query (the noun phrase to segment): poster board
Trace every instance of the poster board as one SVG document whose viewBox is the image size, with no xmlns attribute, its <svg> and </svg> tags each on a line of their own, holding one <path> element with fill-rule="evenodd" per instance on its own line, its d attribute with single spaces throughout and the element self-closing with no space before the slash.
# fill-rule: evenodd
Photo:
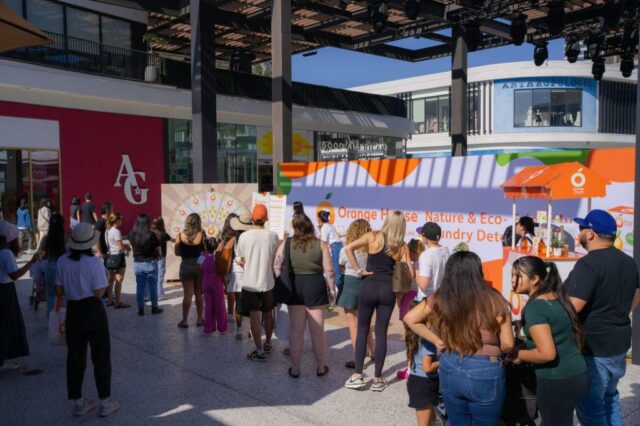
<svg viewBox="0 0 640 426">
<path fill-rule="evenodd" d="M 255 192 L 252 197 L 252 206 L 256 204 L 262 204 L 266 206 L 268 211 L 268 221 L 265 226 L 265 228 L 277 233 L 280 240 L 284 240 L 286 228 L 286 209 L 287 199 L 286 195 L 280 195 L 268 193 L 267 192 L 261 193 Z"/>
<path fill-rule="evenodd" d="M 252 194 L 258 190 L 257 184 L 162 184 L 161 189 L 162 213 L 168 234 L 173 238 L 184 228 L 184 222 L 189 214 L 196 213 L 200 215 L 203 227 L 207 237 L 219 237 L 227 217 L 231 213 L 239 214 L 250 213 L 252 205 Z M 167 260 L 165 280 L 178 280 L 179 260 L 174 254 L 173 245 L 169 244 L 167 250 Z"/>
<path fill-rule="evenodd" d="M 633 230 L 633 216 L 626 210 L 620 212 L 615 209 L 621 206 L 634 206 L 634 150 L 630 148 L 500 154 L 494 155 L 415 159 L 394 159 L 339 162 L 289 163 L 281 166 L 282 173 L 285 177 L 281 183 L 288 197 L 287 213 L 291 215 L 293 201 L 302 201 L 308 216 L 315 217 L 319 210 L 328 210 L 337 228 L 346 230 L 353 220 L 361 218 L 368 220 L 373 229 L 380 229 L 386 217 L 395 210 L 403 211 L 407 223 L 405 239 L 418 238 L 417 229 L 427 221 L 438 222 L 443 231 L 441 243 L 451 249 L 460 242 L 464 242 L 481 257 L 486 279 L 510 301 L 512 296 L 510 282 L 503 282 L 502 272 L 508 256 L 501 243 L 504 230 L 511 224 L 512 201 L 504 197 L 501 185 L 525 167 L 578 161 L 609 181 L 606 197 L 592 198 L 592 208 L 607 210 L 614 209 L 621 231 L 622 248 L 632 249 L 633 239 L 626 236 Z M 578 228 L 571 218 L 587 215 L 588 199 L 554 200 L 553 215 L 563 219 L 559 222 L 571 235 L 576 235 Z M 518 214 L 535 217 L 538 210 L 545 207 L 542 200 L 525 199 L 518 202 Z M 575 249 L 573 241 L 569 241 L 571 250 Z"/>
</svg>

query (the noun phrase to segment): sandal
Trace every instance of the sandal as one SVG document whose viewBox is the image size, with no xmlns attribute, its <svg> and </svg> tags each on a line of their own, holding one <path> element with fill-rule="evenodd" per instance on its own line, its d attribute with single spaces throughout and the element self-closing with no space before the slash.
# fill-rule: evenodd
<svg viewBox="0 0 640 426">
<path fill-rule="evenodd" d="M 288 373 L 290 377 L 296 379 L 300 377 L 300 373 L 296 374 L 293 374 L 292 371 L 292 367 L 289 367 L 288 369 Z"/>
<path fill-rule="evenodd" d="M 129 308 L 132 306 L 121 302 L 114 306 L 114 309 L 122 309 Z"/>
<path fill-rule="evenodd" d="M 185 329 L 188 328 L 188 324 L 187 324 L 183 322 L 180 322 L 176 325 L 180 328 L 181 328 Z"/>
<path fill-rule="evenodd" d="M 273 351 L 273 347 L 272 347 L 271 343 L 264 343 L 263 345 L 263 349 L 264 353 L 269 354 Z"/>
<path fill-rule="evenodd" d="M 329 367 L 325 365 L 325 367 L 324 372 L 321 373 L 317 371 L 317 376 L 320 377 L 325 376 L 329 371 Z"/>
</svg>

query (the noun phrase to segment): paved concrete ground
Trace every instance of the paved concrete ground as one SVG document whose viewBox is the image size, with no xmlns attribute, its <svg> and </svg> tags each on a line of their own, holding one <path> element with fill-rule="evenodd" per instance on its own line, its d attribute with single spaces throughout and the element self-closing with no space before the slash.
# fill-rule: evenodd
<svg viewBox="0 0 640 426">
<path fill-rule="evenodd" d="M 164 424 L 301 425 L 305 424 L 350 425 L 408 425 L 414 423 L 414 414 L 407 406 L 408 399 L 404 383 L 396 381 L 395 373 L 404 363 L 404 350 L 399 333 L 400 327 L 395 316 L 384 373 L 392 385 L 382 393 L 347 390 L 342 385 L 350 373 L 343 365 L 352 356 L 343 318 L 335 312 L 327 322 L 329 375 L 316 378 L 310 343 L 306 344 L 301 378 L 295 381 L 287 376 L 288 359 L 281 352 L 285 343 L 274 340 L 275 350 L 267 363 L 255 363 L 245 360 L 245 354 L 253 347 L 250 341 L 237 342 L 233 335 L 204 337 L 195 326 L 195 309 L 188 330 L 177 329 L 176 325 L 180 318 L 181 289 L 177 286 L 168 286 L 169 300 L 161 303 L 166 312 L 158 316 L 137 317 L 137 309 L 108 310 L 111 333 L 113 373 L 112 388 L 113 397 L 121 403 L 121 411 L 106 419 L 99 419 L 95 412 L 79 420 L 71 417 L 71 405 L 66 399 L 65 359 L 66 348 L 48 346 L 44 304 L 37 312 L 29 305 L 28 297 L 31 292 L 31 280 L 21 280 L 17 286 L 31 346 L 31 356 L 18 361 L 45 371 L 38 376 L 22 376 L 16 371 L 0 370 L 0 425 L 73 424 Z M 640 425 L 640 367 L 630 365 L 627 375 L 620 386 L 626 425 Z M 125 301 L 134 305 L 135 285 L 129 269 L 124 287 Z M 90 362 L 83 387 L 89 398 L 97 397 Z M 374 370 L 371 364 L 366 371 L 370 378 Z"/>
</svg>

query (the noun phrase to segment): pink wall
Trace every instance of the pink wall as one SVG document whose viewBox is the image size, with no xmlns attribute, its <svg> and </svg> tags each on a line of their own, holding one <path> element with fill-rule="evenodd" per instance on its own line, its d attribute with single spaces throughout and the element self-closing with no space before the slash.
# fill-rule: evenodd
<svg viewBox="0 0 640 426">
<path fill-rule="evenodd" d="M 144 212 L 153 217 L 159 215 L 161 211 L 160 187 L 164 180 L 164 136 L 163 119 L 44 106 L 5 102 L 0 102 L 0 115 L 51 120 L 59 121 L 61 157 L 62 203 L 61 210 L 67 220 L 71 198 L 75 195 L 82 197 L 85 192 L 92 191 L 97 209 L 105 201 L 113 202 L 116 210 L 124 214 L 123 231 L 128 230 L 138 214 Z M 128 155 L 134 173 L 127 182 L 128 169 L 123 163 L 123 155 Z M 143 194 L 147 189 L 147 202 L 140 204 Z M 116 181 L 120 171 L 119 187 Z M 135 191 L 137 182 L 139 191 Z M 131 194 L 128 200 L 126 192 Z"/>
</svg>

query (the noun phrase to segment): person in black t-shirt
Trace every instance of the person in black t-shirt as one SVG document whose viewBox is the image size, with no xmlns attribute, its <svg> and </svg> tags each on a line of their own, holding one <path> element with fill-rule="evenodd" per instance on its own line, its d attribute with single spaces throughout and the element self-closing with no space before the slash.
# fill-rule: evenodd
<svg viewBox="0 0 640 426">
<path fill-rule="evenodd" d="M 137 286 L 136 297 L 138 308 L 138 316 L 144 316 L 144 292 L 146 287 L 150 288 L 150 293 L 152 305 L 152 314 L 158 314 L 164 311 L 158 307 L 157 281 L 158 267 L 157 262 L 160 255 L 160 244 L 156 236 L 151 230 L 151 222 L 149 216 L 142 212 L 137 218 L 135 223 L 129 234 L 129 238 L 133 251 L 133 264 Z"/>
<path fill-rule="evenodd" d="M 588 251 L 587 255 L 579 260 L 565 282 L 573 304 L 583 324 L 585 333 L 585 342 L 584 353 L 591 381 L 589 391 L 579 404 L 577 410 L 580 424 L 586 426 L 621 425 L 621 411 L 617 386 L 619 380 L 624 376 L 626 369 L 626 355 L 631 343 L 630 313 L 640 301 L 639 275 L 635 260 L 612 246 L 616 237 L 617 227 L 615 219 L 604 210 L 593 210 L 583 219 L 579 218 L 573 219 L 580 227 L 580 243 Z"/>
<path fill-rule="evenodd" d="M 106 257 L 108 253 L 108 249 L 105 238 L 106 228 L 106 222 L 110 213 L 113 211 L 113 204 L 110 202 L 106 202 L 101 205 L 101 216 L 98 220 L 95 225 L 95 230 L 100 232 L 100 239 L 97 247 L 100 258 L 101 256 L 106 262 Z"/>
<path fill-rule="evenodd" d="M 89 223 L 95 225 L 97 221 L 97 216 L 95 206 L 92 201 L 92 194 L 88 192 L 85 195 L 85 200 L 80 207 L 82 216 L 81 219 L 83 223 Z"/>
</svg>

